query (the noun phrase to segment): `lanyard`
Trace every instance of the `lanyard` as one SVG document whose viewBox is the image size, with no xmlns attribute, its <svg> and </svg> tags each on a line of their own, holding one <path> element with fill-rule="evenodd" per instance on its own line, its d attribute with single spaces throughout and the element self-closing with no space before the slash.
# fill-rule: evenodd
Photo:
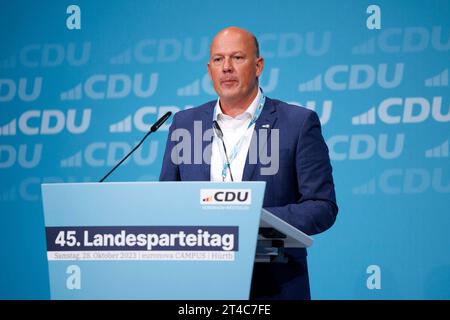
<svg viewBox="0 0 450 320">
<path fill-rule="evenodd" d="M 226 181 L 225 180 L 227 176 L 229 167 L 238 154 L 246 137 L 246 133 L 244 133 L 238 141 L 233 148 L 229 158 L 229 163 L 227 163 L 226 157 L 223 148 L 219 147 L 223 164 L 222 173 L 222 181 Z M 265 97 L 262 91 L 258 104 L 257 108 L 246 130 L 248 130 L 255 124 L 261 113 L 263 107 L 265 103 Z"/>
</svg>

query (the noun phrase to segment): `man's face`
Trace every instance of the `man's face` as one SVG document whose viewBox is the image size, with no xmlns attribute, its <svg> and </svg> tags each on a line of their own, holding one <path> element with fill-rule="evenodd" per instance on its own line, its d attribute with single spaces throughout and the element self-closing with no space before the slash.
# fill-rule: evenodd
<svg viewBox="0 0 450 320">
<path fill-rule="evenodd" d="M 208 71 L 213 83 L 215 90 L 221 99 L 232 101 L 248 98 L 258 85 L 257 78 L 261 75 L 264 62 L 262 58 L 256 58 L 256 50 L 253 38 L 250 35 L 238 30 L 228 30 L 215 37 L 210 49 L 210 59 L 208 65 Z"/>
</svg>

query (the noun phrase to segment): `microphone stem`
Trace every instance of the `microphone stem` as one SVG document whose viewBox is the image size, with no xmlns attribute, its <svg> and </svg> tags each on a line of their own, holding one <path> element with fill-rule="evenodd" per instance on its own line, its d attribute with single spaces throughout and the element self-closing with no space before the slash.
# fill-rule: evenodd
<svg viewBox="0 0 450 320">
<path fill-rule="evenodd" d="M 150 129 L 147 133 L 135 147 L 118 163 L 98 182 L 102 182 L 119 166 L 139 147 L 150 134 L 158 130 L 161 125 L 169 118 L 172 113 L 172 112 L 168 111 L 159 119 L 157 121 Z"/>
<path fill-rule="evenodd" d="M 109 175 L 113 173 L 115 169 L 119 166 L 135 151 L 144 141 L 153 131 L 149 131 L 133 149 L 119 162 L 99 181 L 100 183 L 104 181 Z"/>
</svg>

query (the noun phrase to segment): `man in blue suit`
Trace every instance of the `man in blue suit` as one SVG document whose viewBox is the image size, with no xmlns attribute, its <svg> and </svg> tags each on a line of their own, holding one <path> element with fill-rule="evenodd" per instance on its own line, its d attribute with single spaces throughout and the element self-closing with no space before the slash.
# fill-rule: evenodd
<svg viewBox="0 0 450 320">
<path fill-rule="evenodd" d="M 264 60 L 259 54 L 259 45 L 253 34 L 240 28 L 231 27 L 218 32 L 211 45 L 208 71 L 219 98 L 198 107 L 176 113 L 170 128 L 160 177 L 160 181 L 266 181 L 266 186 L 263 207 L 275 215 L 307 234 L 312 235 L 325 231 L 334 224 L 338 210 L 328 150 L 321 133 L 321 127 L 317 114 L 310 110 L 266 97 L 259 87 L 259 78 L 264 66 Z M 272 263 L 255 263 L 252 280 L 251 299 L 310 299 L 310 293 L 306 253 L 306 249 L 285 249 L 286 262 Z M 181 136 L 188 136 L 194 151 L 181 148 L 178 142 Z M 213 132 L 213 120 L 217 126 Z"/>
</svg>

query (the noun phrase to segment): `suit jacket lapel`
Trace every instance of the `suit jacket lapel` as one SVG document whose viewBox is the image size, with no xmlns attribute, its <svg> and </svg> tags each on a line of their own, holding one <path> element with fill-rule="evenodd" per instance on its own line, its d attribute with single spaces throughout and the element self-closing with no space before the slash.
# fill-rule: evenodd
<svg viewBox="0 0 450 320">
<path fill-rule="evenodd" d="M 271 129 L 273 129 L 277 119 L 276 108 L 273 100 L 266 97 L 266 101 L 262 111 L 260 115 L 255 124 L 255 129 L 252 138 L 247 156 L 243 174 L 242 181 L 251 181 L 254 177 L 256 168 L 261 165 L 260 160 L 259 154 L 260 150 L 264 150 L 264 147 L 267 143 L 267 141 L 270 137 Z M 259 134 L 260 130 L 267 130 L 267 139 L 264 139 L 264 141 L 259 141 Z M 256 151 L 256 162 L 251 155 L 251 150 Z"/>
<path fill-rule="evenodd" d="M 213 121 L 213 117 L 214 107 L 217 101 L 212 101 L 209 106 L 209 107 L 205 109 L 201 116 L 202 126 L 202 158 L 203 160 L 201 165 L 199 174 L 201 175 L 201 181 L 210 181 L 210 173 L 211 149 L 212 138 L 204 141 L 203 139 L 205 131 L 212 129 Z M 206 153 L 205 151 L 206 148 Z"/>
</svg>

